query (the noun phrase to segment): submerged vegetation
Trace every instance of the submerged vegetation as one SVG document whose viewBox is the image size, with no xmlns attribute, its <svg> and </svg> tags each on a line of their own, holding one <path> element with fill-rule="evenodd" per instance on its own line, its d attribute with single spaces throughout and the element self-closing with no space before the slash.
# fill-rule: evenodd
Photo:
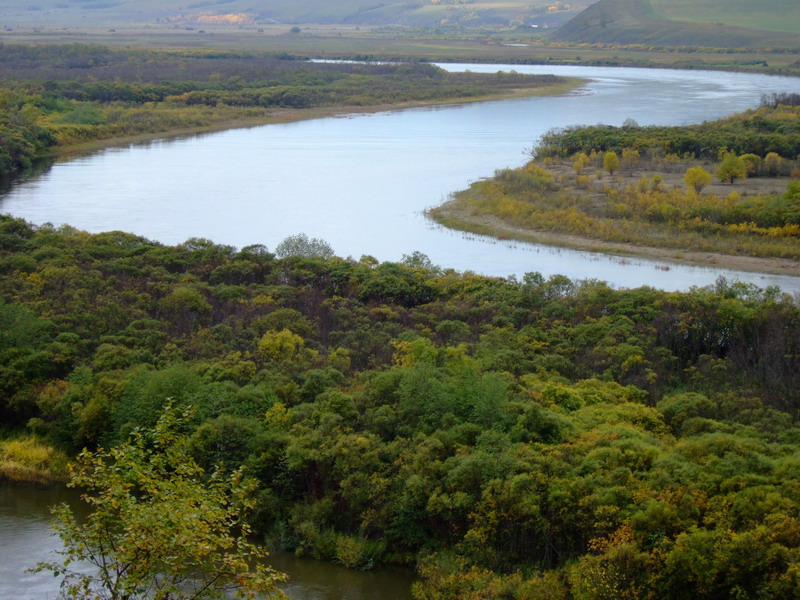
<svg viewBox="0 0 800 600">
<path fill-rule="evenodd" d="M 1 418 L 9 429 L 26 430 L 66 452 L 115 446 L 137 428 L 153 428 L 166 401 L 195 410 L 188 424 L 189 453 L 201 468 L 243 469 L 258 488 L 252 527 L 269 544 L 360 569 L 382 562 L 417 564 L 423 577 L 414 590 L 419 599 L 476 598 L 794 598 L 800 539 L 800 495 L 797 488 L 800 391 L 800 309 L 777 290 L 727 282 L 681 294 L 648 289 L 614 290 L 604 283 L 528 274 L 520 280 L 491 278 L 439 269 L 419 252 L 391 264 L 286 250 L 280 259 L 262 245 L 237 249 L 197 238 L 169 247 L 121 231 L 92 235 L 69 227 L 35 226 L 9 216 L 0 218 Z"/>
<path fill-rule="evenodd" d="M 499 171 L 494 178 L 473 184 L 468 190 L 456 194 L 451 204 L 432 211 L 433 216 L 455 227 L 467 227 L 490 216 L 520 231 L 545 231 L 638 246 L 647 246 L 771 258 L 800 259 L 800 164 L 800 109 L 793 94 L 765 98 L 763 107 L 718 121 L 683 127 L 641 127 L 637 125 L 578 127 L 546 133 L 534 153 L 534 160 L 522 168 Z M 465 215 L 462 223 L 455 223 L 447 217 L 455 206 Z"/>
<path fill-rule="evenodd" d="M 289 56 L 280 57 L 236 52 L 114 50 L 97 46 L 77 45 L 39 47 L 0 45 L 0 177 L 29 167 L 34 159 L 50 148 L 58 148 L 93 141 L 208 127 L 265 122 L 286 116 L 286 109 L 366 107 L 390 104 L 455 101 L 529 93 L 567 83 L 565 79 L 548 75 L 450 73 L 428 64 L 397 64 L 315 63 Z M 274 116 L 277 109 L 284 110 L 281 117 Z"/>
</svg>

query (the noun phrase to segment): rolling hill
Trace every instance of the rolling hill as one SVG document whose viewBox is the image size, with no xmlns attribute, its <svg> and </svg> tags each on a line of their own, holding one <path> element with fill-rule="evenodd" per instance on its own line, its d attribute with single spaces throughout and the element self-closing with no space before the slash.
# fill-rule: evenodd
<svg viewBox="0 0 800 600">
<path fill-rule="evenodd" d="M 361 0 L 169 0 L 5 0 L 0 8 L 0 26 L 40 26 L 45 27 L 66 26 L 101 27 L 128 24 L 197 24 L 205 26 L 226 25 L 240 26 L 274 24 L 311 24 L 394 25 L 432 27 L 445 25 L 482 26 L 492 25 L 505 26 L 537 24 L 551 26 L 561 25 L 590 4 L 592 0 L 377 0 L 370 1 Z"/>
<path fill-rule="evenodd" d="M 679 46 L 698 46 L 728 48 L 779 46 L 800 47 L 800 4 L 795 0 L 762 0 L 758 2 L 746 2 L 742 0 L 599 0 L 561 27 L 553 36 L 555 40 L 582 43 L 607 43 Z"/>
</svg>

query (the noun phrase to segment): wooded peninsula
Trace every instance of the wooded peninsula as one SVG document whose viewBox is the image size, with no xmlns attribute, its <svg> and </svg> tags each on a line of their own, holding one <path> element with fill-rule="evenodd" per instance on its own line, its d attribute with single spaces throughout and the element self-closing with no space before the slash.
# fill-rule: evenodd
<svg viewBox="0 0 800 600">
<path fill-rule="evenodd" d="M 449 202 L 428 212 L 438 222 L 460 229 L 508 238 L 662 258 L 734 266 L 741 269 L 800 275 L 800 162 L 800 95 L 786 94 L 763 98 L 761 107 L 713 122 L 681 127 L 640 126 L 629 122 L 620 127 L 601 125 L 547 132 L 533 151 L 533 160 L 523 167 L 498 171 L 493 178 L 475 183 L 468 189 L 455 194 Z"/>
</svg>

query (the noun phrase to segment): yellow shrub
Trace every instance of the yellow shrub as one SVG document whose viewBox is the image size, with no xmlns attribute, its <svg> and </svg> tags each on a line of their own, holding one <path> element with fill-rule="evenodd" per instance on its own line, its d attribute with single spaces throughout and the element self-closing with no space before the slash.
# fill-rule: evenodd
<svg viewBox="0 0 800 600">
<path fill-rule="evenodd" d="M 64 478 L 67 459 L 64 454 L 52 447 L 44 444 L 32 437 L 28 437 L 0 442 L 0 479 L 4 478 L 14 481 L 37 482 L 47 482 Z"/>
</svg>

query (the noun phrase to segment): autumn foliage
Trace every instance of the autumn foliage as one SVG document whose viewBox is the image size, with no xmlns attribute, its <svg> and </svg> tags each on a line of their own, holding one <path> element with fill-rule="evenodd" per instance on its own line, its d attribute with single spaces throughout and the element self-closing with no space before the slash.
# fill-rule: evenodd
<svg viewBox="0 0 800 600">
<path fill-rule="evenodd" d="M 798 467 L 800 312 L 793 300 L 777 291 L 726 281 L 687 293 L 669 293 L 650 288 L 616 290 L 603 283 L 529 273 L 522 278 L 498 279 L 440 269 L 417 252 L 398 262 L 293 256 L 279 259 L 262 245 L 237 249 L 197 238 L 169 247 L 121 231 L 92 235 L 68 227 L 36 226 L 5 216 L 0 221 L 1 416 L 8 427 L 31 431 L 68 452 L 124 446 L 132 431 L 148 437 L 169 397 L 177 408 L 194 408 L 183 424 L 186 451 L 204 472 L 239 470 L 257 486 L 248 523 L 259 537 L 294 552 L 359 568 L 386 562 L 420 565 L 417 598 L 697 598 L 746 597 L 795 598 L 800 504 L 793 484 Z M 533 168 L 511 182 L 551 186 L 547 173 Z"/>
</svg>

